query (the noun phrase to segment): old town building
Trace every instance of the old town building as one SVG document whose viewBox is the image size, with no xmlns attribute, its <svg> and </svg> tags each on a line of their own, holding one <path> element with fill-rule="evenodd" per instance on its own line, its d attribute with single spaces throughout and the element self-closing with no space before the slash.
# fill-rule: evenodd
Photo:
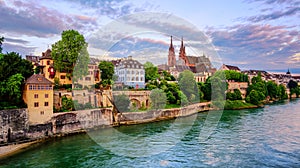
<svg viewBox="0 0 300 168">
<path fill-rule="evenodd" d="M 40 74 L 34 74 L 26 80 L 24 89 L 23 94 L 23 99 L 26 104 L 27 102 L 29 118 L 29 123 L 32 124 L 43 123 L 51 119 L 51 118 L 53 114 L 53 83 Z"/>
<path fill-rule="evenodd" d="M 144 67 L 141 63 L 136 60 L 132 59 L 132 56 L 127 57 L 129 58 L 125 58 L 123 59 L 115 65 L 115 74 L 118 78 L 116 83 L 120 83 L 124 85 L 129 86 L 136 88 L 144 88 L 145 86 L 145 72 Z"/>
</svg>

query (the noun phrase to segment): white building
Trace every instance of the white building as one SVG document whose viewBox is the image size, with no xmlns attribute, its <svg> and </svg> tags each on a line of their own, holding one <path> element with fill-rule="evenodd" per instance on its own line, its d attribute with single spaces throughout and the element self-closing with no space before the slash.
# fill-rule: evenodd
<svg viewBox="0 0 300 168">
<path fill-rule="evenodd" d="M 115 75 L 119 77 L 118 78 L 117 83 L 120 83 L 124 85 L 131 86 L 135 88 L 144 88 L 145 86 L 145 72 L 144 67 L 141 63 L 137 61 L 132 59 L 132 56 L 128 56 L 130 57 L 123 59 L 118 63 L 115 66 Z"/>
</svg>

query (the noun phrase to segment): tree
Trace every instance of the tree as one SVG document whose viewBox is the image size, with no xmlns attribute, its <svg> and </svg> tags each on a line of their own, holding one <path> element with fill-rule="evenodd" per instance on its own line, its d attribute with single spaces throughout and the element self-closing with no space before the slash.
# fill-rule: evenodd
<svg viewBox="0 0 300 168">
<path fill-rule="evenodd" d="M 248 96 L 247 95 L 246 101 L 252 104 L 257 105 L 263 100 L 265 99 L 265 95 L 261 92 L 260 91 L 252 90 Z"/>
<path fill-rule="evenodd" d="M 0 53 L 2 53 L 2 44 L 4 41 L 4 37 L 0 37 Z"/>
<path fill-rule="evenodd" d="M 106 82 L 107 84 L 111 84 L 112 78 L 113 80 L 114 72 L 114 66 L 112 62 L 106 61 L 101 61 L 98 66 L 101 72 L 101 77 L 102 81 Z"/>
<path fill-rule="evenodd" d="M 194 75 L 191 71 L 187 70 L 186 70 L 179 74 L 178 81 L 179 86 L 181 90 L 186 96 L 187 97 L 189 102 L 193 102 L 198 101 L 199 103 L 199 93 L 197 85 L 194 79 Z"/>
<path fill-rule="evenodd" d="M 88 68 L 87 64 L 89 63 L 89 55 L 87 49 L 87 44 L 83 35 L 81 35 L 78 31 L 72 30 L 67 30 L 62 32 L 62 36 L 61 34 L 62 39 L 58 41 L 54 44 L 52 46 L 52 53 L 51 53 L 53 61 L 55 62 L 54 67 L 57 70 L 61 72 L 66 72 L 67 76 L 71 77 L 75 66 L 76 64 L 76 70 L 74 75 L 77 79 L 83 76 L 88 74 Z"/>
<path fill-rule="evenodd" d="M 230 92 L 226 93 L 226 99 L 233 100 L 242 100 L 242 98 L 241 93 L 239 89 L 234 89 L 234 92 L 232 93 Z"/>
<path fill-rule="evenodd" d="M 278 87 L 278 96 L 280 100 L 287 99 L 288 97 L 287 92 L 286 94 L 286 89 L 284 85 L 280 84 Z"/>
<path fill-rule="evenodd" d="M 277 98 L 279 91 L 278 87 L 276 83 L 272 81 L 268 81 L 266 84 L 266 85 L 268 96 L 270 96 L 271 100 L 273 98 Z"/>
<path fill-rule="evenodd" d="M 68 97 L 64 96 L 62 98 L 62 102 L 61 100 L 62 104 L 61 111 L 66 112 L 66 111 L 70 111 L 74 109 L 74 104 L 71 98 L 66 98 Z"/>
<path fill-rule="evenodd" d="M 3 81 L 7 79 L 11 76 L 15 74 L 19 73 L 26 79 L 32 75 L 33 73 L 33 66 L 30 62 L 26 60 L 21 58 L 21 56 L 17 53 L 13 52 L 9 52 L 11 53 L 4 54 L 0 60 L 0 81 Z"/>
<path fill-rule="evenodd" d="M 22 107 L 26 106 L 22 98 L 22 90 L 25 80 L 33 74 L 33 68 L 32 64 L 28 61 L 21 58 L 21 57 L 18 53 L 12 52 L 10 53 L 3 54 L 0 58 L 0 109 L 9 108 L 15 108 Z"/>
<path fill-rule="evenodd" d="M 145 78 L 146 82 L 153 80 L 155 80 L 159 78 L 158 70 L 159 69 L 150 62 L 146 62 L 144 65 L 145 71 Z"/>
<path fill-rule="evenodd" d="M 152 108 L 157 109 L 163 109 L 165 106 L 167 101 L 167 97 L 166 94 L 163 90 L 159 89 L 155 89 L 151 91 L 150 95 L 151 105 L 152 103 Z"/>
<path fill-rule="evenodd" d="M 298 98 L 299 95 L 299 93 L 298 89 L 299 91 L 298 83 L 292 80 L 290 80 L 287 85 L 287 86 L 290 90 L 290 99 L 295 92 Z"/>
<path fill-rule="evenodd" d="M 114 103 L 119 112 L 124 112 L 129 111 L 130 101 L 129 97 L 124 94 L 120 94 L 122 95 L 115 95 L 113 96 L 114 100 Z"/>
<path fill-rule="evenodd" d="M 21 102 L 22 98 L 22 87 L 21 87 L 23 83 L 24 79 L 24 77 L 19 73 L 18 73 L 11 76 L 6 80 L 2 81 L 0 84 L 0 91 L 2 98 L 6 101 L 12 102 L 16 101 L 16 103 L 17 103 Z"/>
</svg>

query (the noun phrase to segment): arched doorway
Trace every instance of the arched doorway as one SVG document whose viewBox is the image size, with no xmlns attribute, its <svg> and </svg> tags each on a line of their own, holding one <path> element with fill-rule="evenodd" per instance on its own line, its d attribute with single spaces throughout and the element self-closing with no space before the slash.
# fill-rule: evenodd
<svg viewBox="0 0 300 168">
<path fill-rule="evenodd" d="M 7 137 L 7 142 L 11 142 L 11 129 L 9 127 Z"/>
</svg>

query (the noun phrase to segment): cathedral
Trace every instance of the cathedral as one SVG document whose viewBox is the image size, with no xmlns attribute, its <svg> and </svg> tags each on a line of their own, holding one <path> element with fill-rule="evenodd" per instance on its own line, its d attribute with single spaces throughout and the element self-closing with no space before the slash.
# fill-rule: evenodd
<svg viewBox="0 0 300 168">
<path fill-rule="evenodd" d="M 173 45 L 173 39 L 171 35 L 171 38 L 168 55 L 168 64 L 166 65 L 161 65 L 160 64 L 159 69 L 163 70 L 167 70 L 169 71 L 176 76 L 181 72 L 185 70 L 189 70 L 193 72 L 196 76 L 200 74 L 206 74 L 210 76 L 211 75 L 216 71 L 216 69 L 212 67 L 212 65 L 209 59 L 204 54 L 201 56 L 190 56 L 186 54 L 185 46 L 182 37 L 181 42 L 178 58 L 176 61 L 175 49 Z"/>
</svg>

